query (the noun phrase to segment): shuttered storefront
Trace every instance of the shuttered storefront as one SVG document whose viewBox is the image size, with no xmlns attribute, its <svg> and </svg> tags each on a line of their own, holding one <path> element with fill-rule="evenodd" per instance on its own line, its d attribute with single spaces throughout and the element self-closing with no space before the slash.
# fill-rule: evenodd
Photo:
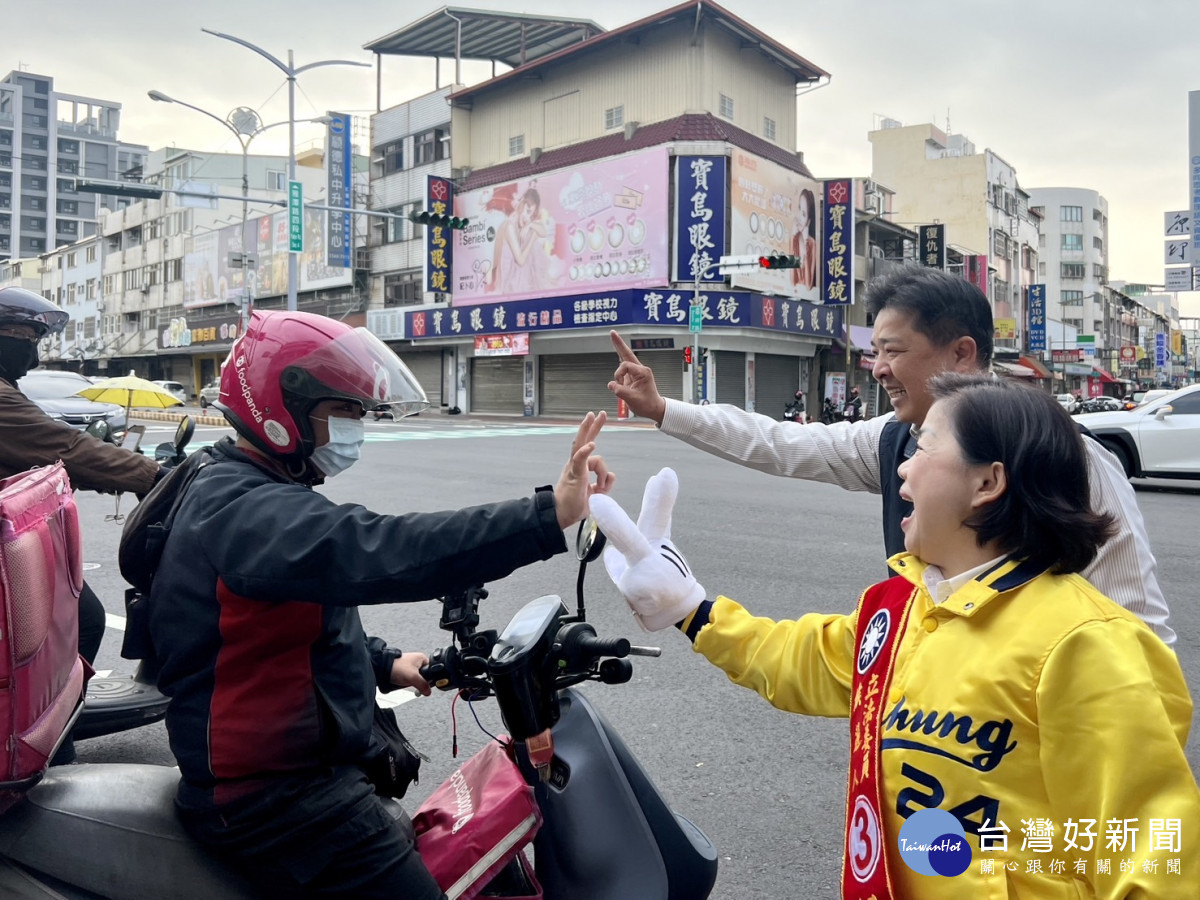
<svg viewBox="0 0 1200 900">
<path fill-rule="evenodd" d="M 441 348 L 431 351 L 405 351 L 398 354 L 423 388 L 433 410 L 438 409 L 441 403 L 443 354 Z"/>
<path fill-rule="evenodd" d="M 800 381 L 800 361 L 798 357 L 757 353 L 755 357 L 755 411 L 772 418 L 782 419 L 785 406 L 794 399 L 795 391 L 802 388 Z M 808 399 L 806 395 L 806 410 L 808 405 Z"/>
<path fill-rule="evenodd" d="M 611 417 L 616 417 L 617 399 L 607 388 L 617 366 L 617 358 L 613 352 L 545 356 L 540 358 L 540 414 L 550 416 L 581 416 L 589 411 L 607 410 Z M 640 361 L 652 369 L 660 392 L 665 397 L 680 400 L 682 396 L 682 353 L 678 350 L 640 351 L 638 355 Z"/>
<path fill-rule="evenodd" d="M 524 389 L 524 357 L 477 357 L 471 359 L 471 378 L 470 411 L 480 413 L 523 413 Z"/>
<path fill-rule="evenodd" d="M 741 352 L 725 351 L 714 351 L 715 358 L 716 378 L 715 382 L 716 394 L 715 402 L 732 404 L 744 408 L 745 404 L 745 354 Z"/>
</svg>

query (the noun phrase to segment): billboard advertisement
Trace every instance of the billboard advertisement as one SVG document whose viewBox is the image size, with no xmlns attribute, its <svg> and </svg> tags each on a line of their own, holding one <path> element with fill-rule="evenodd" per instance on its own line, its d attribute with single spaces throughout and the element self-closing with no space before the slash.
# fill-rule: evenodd
<svg viewBox="0 0 1200 900">
<path fill-rule="evenodd" d="M 737 287 L 816 302 L 820 288 L 820 223 L 817 200 L 822 194 L 822 183 L 736 148 L 731 159 L 730 222 L 730 254 L 756 256 L 782 254 L 800 257 L 803 263 L 799 268 L 778 270 L 756 269 L 731 273 L 731 284 Z"/>
<path fill-rule="evenodd" d="M 663 146 L 459 194 L 454 199 L 454 213 L 471 221 L 468 228 L 455 232 L 452 289 L 456 306 L 663 285 L 669 281 L 671 261 L 668 255 L 668 152 Z"/>
<path fill-rule="evenodd" d="M 326 143 L 327 191 L 328 205 L 342 207 L 348 210 L 353 206 L 351 183 L 352 149 L 350 142 L 351 117 L 347 114 L 330 112 L 327 126 Z M 350 268 L 353 243 L 353 225 L 350 212 L 330 214 L 327 234 L 326 257 L 329 267 Z"/>
<path fill-rule="evenodd" d="M 186 239 L 183 270 L 185 310 L 227 303 L 238 303 L 258 297 L 282 295 L 287 292 L 288 257 L 290 241 L 289 213 L 281 212 L 248 220 L 244 235 L 240 224 L 194 235 Z M 304 251 L 298 256 L 299 279 L 299 291 L 349 286 L 354 270 L 329 265 L 326 259 L 326 212 L 321 210 L 304 209 Z M 242 255 L 249 255 L 249 265 L 236 265 Z"/>
</svg>

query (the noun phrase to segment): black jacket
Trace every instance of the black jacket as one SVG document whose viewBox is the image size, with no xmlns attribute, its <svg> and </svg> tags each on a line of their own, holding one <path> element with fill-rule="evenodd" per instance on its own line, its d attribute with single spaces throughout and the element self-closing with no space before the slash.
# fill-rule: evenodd
<svg viewBox="0 0 1200 900">
<path fill-rule="evenodd" d="M 354 504 L 340 504 L 268 470 L 225 440 L 214 447 L 215 462 L 198 473 L 179 508 L 154 581 L 149 606 L 153 647 L 162 664 L 159 687 L 173 699 L 166 719 L 171 745 L 184 780 L 180 798 L 190 806 L 206 802 L 220 803 L 256 789 L 270 774 L 362 761 L 370 744 L 375 688 L 388 687 L 391 664 L 397 653 L 363 632 L 357 605 L 424 600 L 508 575 L 516 569 L 567 549 L 550 490 L 537 491 L 532 497 L 448 512 L 381 515 Z"/>
</svg>

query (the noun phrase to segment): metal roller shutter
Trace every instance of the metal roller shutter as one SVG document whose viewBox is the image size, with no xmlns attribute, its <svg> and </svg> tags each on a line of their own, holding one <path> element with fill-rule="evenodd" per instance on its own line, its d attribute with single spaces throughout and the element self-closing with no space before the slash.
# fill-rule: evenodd
<svg viewBox="0 0 1200 900">
<path fill-rule="evenodd" d="M 512 358 L 493 358 L 481 357 L 471 359 L 471 412 L 522 413 L 524 401 L 524 362 L 522 357 Z"/>
<path fill-rule="evenodd" d="M 617 358 L 613 352 L 598 353 L 546 356 L 540 357 L 540 411 L 542 415 L 567 416 L 581 416 L 589 411 L 605 410 L 614 418 L 617 411 L 617 399 L 607 388 L 617 366 Z M 651 368 L 662 396 L 679 400 L 682 395 L 681 354 L 677 351 L 642 351 L 638 355 L 641 362 Z"/>
<path fill-rule="evenodd" d="M 716 367 L 716 402 L 731 404 L 745 408 L 745 356 L 744 352 L 714 351 Z"/>
<path fill-rule="evenodd" d="M 794 398 L 795 391 L 801 388 L 799 381 L 800 366 L 799 357 L 774 355 L 758 353 L 755 357 L 755 411 L 771 418 L 782 419 L 784 407 Z M 808 397 L 806 396 L 806 411 L 808 406 Z"/>
<path fill-rule="evenodd" d="M 431 409 L 437 409 L 441 403 L 442 377 L 442 363 L 443 355 L 440 348 L 432 352 L 409 352 L 397 354 L 410 370 L 424 390 L 431 405 Z"/>
</svg>

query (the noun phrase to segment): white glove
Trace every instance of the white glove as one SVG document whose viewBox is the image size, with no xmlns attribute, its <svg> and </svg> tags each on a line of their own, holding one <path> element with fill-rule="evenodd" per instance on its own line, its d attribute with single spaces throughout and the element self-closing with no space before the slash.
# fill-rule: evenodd
<svg viewBox="0 0 1200 900">
<path fill-rule="evenodd" d="M 634 613 L 641 627 L 648 631 L 663 630 L 684 619 L 702 603 L 706 596 L 704 588 L 694 578 L 686 561 L 670 539 L 672 512 L 678 491 L 678 479 L 673 469 L 665 468 L 648 480 L 644 493 L 641 513 L 636 525 L 610 496 L 598 493 L 589 499 L 590 511 L 609 542 L 604 554 L 605 565 L 610 577 Z"/>
</svg>

